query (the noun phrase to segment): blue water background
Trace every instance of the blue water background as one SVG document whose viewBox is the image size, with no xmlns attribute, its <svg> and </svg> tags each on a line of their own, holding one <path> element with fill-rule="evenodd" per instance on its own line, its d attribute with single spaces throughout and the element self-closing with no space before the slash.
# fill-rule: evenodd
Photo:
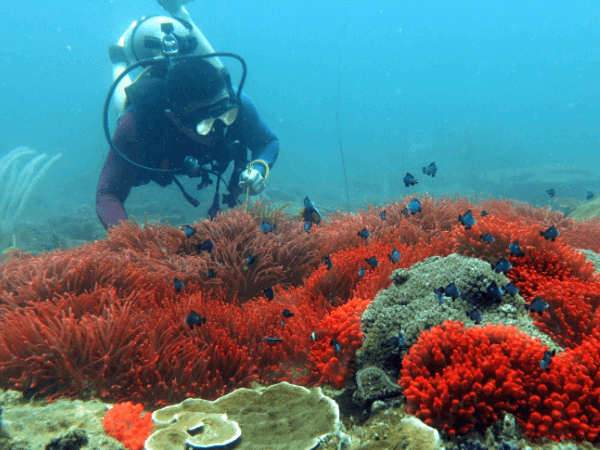
<svg viewBox="0 0 600 450">
<path fill-rule="evenodd" d="M 600 7 L 598 2 L 561 1 L 453 2 L 206 2 L 198 0 L 186 6 L 216 51 L 232 51 L 246 58 L 249 72 L 245 90 L 281 140 L 280 157 L 267 184 L 276 199 L 301 199 L 306 195 L 332 209 L 347 206 L 340 152 L 340 137 L 344 148 L 351 209 L 425 191 L 438 195 L 476 191 L 495 194 L 503 176 L 540 171 L 569 170 L 586 172 L 586 183 L 575 185 L 568 195 L 583 197 L 587 188 L 600 192 L 600 183 L 593 180 L 600 171 Z M 24 216 L 67 215 L 81 207 L 93 215 L 95 188 L 107 150 L 101 123 L 102 104 L 111 82 L 111 68 L 107 51 L 132 21 L 145 15 L 164 13 L 154 0 L 52 1 L 23 0 L 3 4 L 0 89 L 2 93 L 0 155 L 22 144 L 50 154 L 65 154 L 37 188 Z M 204 205 L 194 212 L 173 185 L 165 189 L 150 185 L 135 189 L 126 206 L 155 202 L 158 209 L 174 204 L 191 215 L 200 216 L 212 201 L 212 192 L 197 193 Z M 419 172 L 433 160 L 439 166 L 439 176 L 432 180 Z M 408 170 L 421 181 L 415 188 L 405 188 L 400 179 Z M 539 203 L 550 203 L 541 177 Z M 486 189 L 487 179 L 495 180 L 495 187 Z M 196 181 L 187 179 L 186 186 L 192 190 Z M 336 122 L 338 107 L 341 127 Z"/>
</svg>

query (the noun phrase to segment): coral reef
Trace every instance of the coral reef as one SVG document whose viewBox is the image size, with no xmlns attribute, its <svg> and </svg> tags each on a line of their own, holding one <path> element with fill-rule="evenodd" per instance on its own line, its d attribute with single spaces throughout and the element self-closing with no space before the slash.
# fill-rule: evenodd
<svg viewBox="0 0 600 450">
<path fill-rule="evenodd" d="M 470 329 L 457 322 L 446 322 L 422 334 L 404 360 L 400 382 L 409 405 L 407 411 L 415 414 L 428 424 L 444 430 L 451 436 L 465 433 L 477 426 L 487 426 L 498 420 L 498 414 L 503 411 L 512 413 L 523 426 L 528 438 L 549 437 L 555 439 L 595 440 L 600 431 L 600 407 L 597 393 L 600 388 L 595 375 L 600 364 L 599 343 L 592 338 L 581 346 L 552 357 L 549 367 L 545 369 L 540 364 L 547 348 L 515 327 L 491 324 Z"/>
<path fill-rule="evenodd" d="M 380 398 L 384 398 L 393 395 L 397 395 L 401 393 L 400 387 L 389 378 L 385 371 L 375 366 L 367 366 L 357 371 L 355 377 L 357 389 L 353 395 L 353 400 L 358 403 L 365 403 Z M 374 377 L 377 381 L 372 381 Z"/>
<path fill-rule="evenodd" d="M 505 294 L 500 301 L 489 302 L 485 289 L 493 282 L 502 288 L 510 281 L 501 273 L 496 273 L 487 262 L 478 259 L 452 254 L 443 258 L 433 257 L 414 265 L 406 274 L 402 285 L 395 284 L 388 289 L 380 292 L 361 317 L 366 339 L 357 354 L 357 367 L 360 368 L 364 365 L 373 365 L 389 371 L 389 375 L 397 375 L 400 366 L 394 362 L 415 343 L 421 331 L 426 330 L 447 320 L 459 320 L 472 327 L 476 323 L 466 314 L 475 309 L 481 313 L 484 322 L 514 324 L 533 334 L 546 339 L 547 344 L 551 344 L 551 340 L 532 325 L 532 321 L 525 307 L 527 302 L 519 295 Z M 463 294 L 460 298 L 453 299 L 445 295 L 441 301 L 433 290 L 445 286 L 453 282 Z M 406 343 L 401 347 L 384 345 L 386 341 L 401 332 Z"/>
<path fill-rule="evenodd" d="M 98 400 L 84 401 L 78 400 L 62 399 L 49 403 L 44 400 L 32 401 L 26 399 L 17 391 L 0 391 L 0 403 L 2 411 L 2 420 L 0 426 L 0 447 L 8 449 L 40 449 L 51 448 L 76 449 L 81 448 L 121 448 L 118 441 L 106 435 L 102 423 L 103 417 L 107 411 L 107 406 Z M 87 439 L 87 445 L 82 445 Z"/>
<path fill-rule="evenodd" d="M 562 239 L 553 242 L 543 238 L 540 227 L 526 221 L 512 222 L 501 216 L 482 219 L 470 230 L 459 228 L 452 233 L 459 252 L 492 261 L 506 255 L 513 266 L 506 275 L 519 289 L 528 305 L 538 295 L 550 304 L 546 312 L 532 315 L 539 330 L 551 338 L 567 350 L 552 357 L 549 367 L 543 368 L 541 362 L 547 348 L 516 329 L 503 329 L 501 325 L 457 329 L 449 322 L 422 333 L 404 360 L 400 382 L 409 403 L 409 410 L 450 435 L 463 434 L 476 425 L 485 426 L 495 421 L 501 411 L 514 413 L 530 439 L 549 437 L 555 439 L 594 440 L 599 432 L 600 420 L 597 403 L 595 374 L 600 366 L 596 312 L 599 301 L 598 281 L 593 268 L 582 253 L 574 249 Z M 509 255 L 508 244 L 517 240 L 524 256 Z M 477 237 L 489 232 L 496 240 L 488 245 Z M 460 354 L 452 353 L 454 347 L 464 349 Z M 565 225 L 573 231 L 573 223 Z"/>
<path fill-rule="evenodd" d="M 519 331 L 516 327 L 489 324 L 483 327 L 466 328 L 459 322 L 444 322 L 421 335 L 404 360 L 400 382 L 409 405 L 407 411 L 415 414 L 427 424 L 446 431 L 449 435 L 464 434 L 474 428 L 476 424 L 485 427 L 495 422 L 500 411 L 514 412 L 518 410 L 527 411 L 531 409 L 528 388 L 534 390 L 543 371 L 539 364 L 545 351 L 542 344 Z"/>
<path fill-rule="evenodd" d="M 286 383 L 280 383 L 259 390 L 239 389 L 213 402 L 199 399 L 189 399 L 179 404 L 163 408 L 154 412 L 152 417 L 157 429 L 146 442 L 146 448 L 184 448 L 186 442 L 193 447 L 197 447 L 192 434 L 201 435 L 181 430 L 191 424 L 205 423 L 206 427 L 212 427 L 212 431 L 205 433 L 215 440 L 212 445 L 216 447 L 235 441 L 241 434 L 241 439 L 236 445 L 236 449 L 242 450 L 267 447 L 274 450 L 308 450 L 313 448 L 327 435 L 340 433 L 339 426 L 339 411 L 336 403 L 322 394 L 320 388 L 308 389 Z"/>
<path fill-rule="evenodd" d="M 130 450 L 139 450 L 143 449 L 145 440 L 151 433 L 154 427 L 151 418 L 151 414 L 143 412 L 143 406 L 140 404 L 134 404 L 131 402 L 125 402 L 116 404 L 109 409 L 104 416 L 102 423 L 108 435 L 118 440 Z"/>
<path fill-rule="evenodd" d="M 407 417 L 400 422 L 399 431 L 398 448 L 430 450 L 443 450 L 445 448 L 441 439 L 438 431 L 425 425 L 421 421 L 417 420 L 413 417 Z"/>
<path fill-rule="evenodd" d="M 213 414 L 194 412 L 172 413 L 166 422 L 160 424 L 167 426 L 149 435 L 144 447 L 148 450 L 174 450 L 179 449 L 184 450 L 188 448 L 205 449 L 225 447 L 238 441 L 241 435 L 241 431 L 237 422 L 229 420 L 226 414 Z M 154 413 L 163 411 L 159 410 Z"/>
<path fill-rule="evenodd" d="M 91 396 L 150 405 L 177 403 L 188 397 L 214 399 L 258 382 L 270 384 L 283 381 L 306 385 L 329 384 L 339 388 L 351 381 L 355 370 L 376 367 L 391 377 L 398 374 L 403 356 L 417 365 L 416 356 L 438 362 L 458 379 L 482 355 L 507 365 L 507 377 L 512 376 L 511 394 L 531 394 L 528 405 L 518 404 L 519 399 L 486 398 L 473 404 L 478 382 L 464 378 L 454 392 L 469 396 L 457 405 L 436 402 L 432 392 L 412 393 L 411 409 L 441 429 L 462 433 L 471 429 L 470 407 L 482 409 L 482 423 L 490 423 L 517 404 L 527 411 L 513 411 L 530 438 L 545 436 L 557 439 L 592 439 L 597 435 L 596 372 L 600 366 L 597 306 L 600 300 L 594 268 L 576 248 L 600 251 L 600 222 L 566 219 L 561 213 L 512 202 L 491 200 L 474 203 L 464 199 L 437 199 L 421 196 L 421 213 L 405 215 L 407 199 L 353 214 L 336 214 L 305 232 L 302 223 L 262 204 L 245 206 L 191 225 L 196 232 L 188 236 L 182 229 L 166 225 L 126 223 L 109 231 L 108 238 L 71 249 L 33 256 L 25 253 L 1 263 L 0 289 L 0 380 L 30 396 Z M 464 361 L 455 361 L 453 353 L 433 352 L 436 347 L 419 344 L 450 317 L 469 325 L 453 332 L 456 342 L 481 342 L 492 338 L 465 313 L 479 308 L 484 322 L 515 323 L 519 328 L 497 328 L 494 344 L 466 350 Z M 407 362 L 402 377 L 404 387 L 418 389 L 417 377 L 433 382 Z M 465 294 L 452 301 L 447 294 L 443 303 L 433 290 L 453 282 Z M 489 296 L 490 286 L 505 287 L 509 280 L 515 283 L 523 295 Z M 552 358 L 548 371 L 538 367 L 546 346 L 567 349 Z M 548 311 L 533 314 L 524 310 L 538 295 L 550 304 Z M 520 364 L 540 376 L 534 387 L 516 376 Z M 514 340 L 529 346 L 528 360 L 512 362 L 518 353 L 509 343 Z M 514 267 L 504 276 L 490 266 L 504 256 Z M 467 231 L 456 218 L 470 209 L 477 222 Z M 552 224 L 561 231 L 555 242 L 539 235 Z M 511 256 L 507 246 L 517 239 L 525 257 Z M 277 228 L 266 235 L 258 227 L 266 216 Z M 206 321 L 191 327 L 185 320 L 193 310 Z M 488 232 L 496 239 L 492 244 L 479 239 Z M 399 343 L 381 347 L 393 337 Z M 372 370 L 364 379 L 377 379 Z M 371 235 L 359 234 L 365 227 Z M 204 245 L 209 239 L 215 248 Z"/>
</svg>

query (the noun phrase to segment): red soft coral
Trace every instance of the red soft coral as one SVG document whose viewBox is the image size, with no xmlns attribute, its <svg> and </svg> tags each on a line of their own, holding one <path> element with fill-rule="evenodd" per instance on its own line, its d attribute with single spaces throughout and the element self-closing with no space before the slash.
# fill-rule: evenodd
<svg viewBox="0 0 600 450">
<path fill-rule="evenodd" d="M 108 435 L 118 440 L 129 450 L 140 450 L 144 448 L 145 440 L 151 435 L 154 425 L 151 419 L 151 413 L 143 413 L 143 405 L 129 402 L 114 404 L 105 414 L 102 423 Z"/>
<path fill-rule="evenodd" d="M 466 433 L 477 424 L 486 426 L 494 422 L 502 410 L 513 412 L 520 408 L 527 408 L 527 380 L 522 379 L 524 375 L 533 379 L 543 370 L 538 366 L 545 350 L 539 342 L 520 332 L 514 327 L 488 325 L 474 329 L 464 328 L 463 324 L 456 322 L 444 322 L 421 335 L 404 359 L 399 383 L 408 401 L 408 412 L 415 414 L 429 425 L 445 431 L 451 436 Z"/>
<path fill-rule="evenodd" d="M 340 307 L 335 309 L 320 322 L 318 328 L 324 332 L 313 342 L 310 355 L 310 363 L 313 368 L 313 378 L 318 384 L 329 383 L 340 390 L 351 375 L 356 352 L 361 346 L 364 337 L 360 322 L 361 315 L 372 299 L 355 298 Z"/>
<path fill-rule="evenodd" d="M 429 425 L 445 431 L 451 436 L 465 433 L 478 426 L 486 427 L 494 422 L 502 411 L 511 412 L 523 426 L 529 438 L 547 437 L 557 440 L 563 439 L 594 440 L 600 431 L 600 381 L 598 369 L 600 365 L 600 343 L 592 338 L 575 349 L 553 357 L 547 370 L 542 369 L 540 364 L 546 349 L 539 341 L 519 331 L 516 327 L 490 324 L 483 327 L 467 328 L 456 322 L 445 322 L 423 333 L 404 359 L 399 384 L 403 389 L 408 402 L 408 412 L 416 415 Z"/>
</svg>

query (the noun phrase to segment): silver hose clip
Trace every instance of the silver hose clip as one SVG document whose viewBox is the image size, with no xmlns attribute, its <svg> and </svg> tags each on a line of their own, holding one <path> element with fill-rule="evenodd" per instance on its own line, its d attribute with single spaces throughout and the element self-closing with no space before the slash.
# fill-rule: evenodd
<svg viewBox="0 0 600 450">
<path fill-rule="evenodd" d="M 179 44 L 177 39 L 175 35 L 173 34 L 174 28 L 173 24 L 171 22 L 161 23 L 161 30 L 164 34 L 164 35 L 161 41 L 161 50 L 164 56 L 171 56 L 179 54 Z"/>
</svg>

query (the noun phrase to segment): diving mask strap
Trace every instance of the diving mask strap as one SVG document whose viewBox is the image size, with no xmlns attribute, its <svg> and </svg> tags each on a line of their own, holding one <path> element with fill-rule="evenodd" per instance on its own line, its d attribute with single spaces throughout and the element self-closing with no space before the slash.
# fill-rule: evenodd
<svg viewBox="0 0 600 450">
<path fill-rule="evenodd" d="M 264 181 L 266 181 L 269 175 L 269 171 L 270 171 L 268 164 L 268 163 L 263 160 L 259 159 L 256 159 L 248 164 L 248 169 L 251 169 L 253 164 L 262 164 L 265 168 L 265 174 Z M 249 199 L 249 192 L 250 186 L 248 186 L 246 192 L 246 203 Z"/>
</svg>

